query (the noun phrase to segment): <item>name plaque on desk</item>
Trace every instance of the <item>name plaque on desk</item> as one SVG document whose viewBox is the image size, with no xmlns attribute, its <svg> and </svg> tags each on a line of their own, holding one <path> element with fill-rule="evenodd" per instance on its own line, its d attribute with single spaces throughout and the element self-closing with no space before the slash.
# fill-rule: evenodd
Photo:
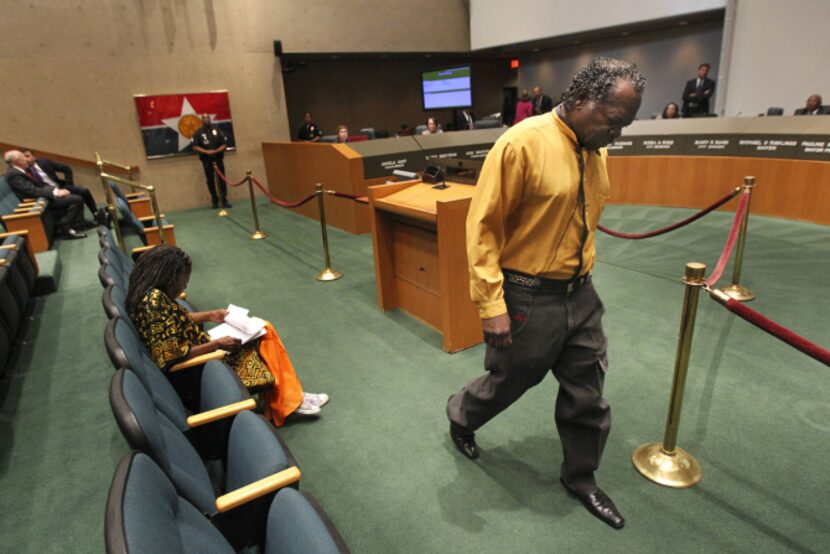
<svg viewBox="0 0 830 554">
<path fill-rule="evenodd" d="M 797 149 L 797 157 L 800 159 L 822 161 L 830 161 L 830 136 L 826 135 L 806 136 L 799 137 Z"/>
<path fill-rule="evenodd" d="M 656 135 L 654 136 L 643 136 L 633 137 L 634 140 L 640 142 L 640 155 L 683 155 L 685 152 L 685 146 L 689 137 L 682 135 Z"/>
<path fill-rule="evenodd" d="M 721 156 L 736 156 L 735 144 L 739 138 L 735 135 L 693 135 L 688 137 L 688 141 L 686 155 Z"/>
<path fill-rule="evenodd" d="M 620 156 L 640 155 L 639 142 L 635 146 L 635 142 L 632 137 L 624 137 L 618 139 L 612 144 L 607 147 L 608 155 L 622 155 Z"/>
<path fill-rule="evenodd" d="M 747 134 L 737 138 L 736 155 L 740 156 L 757 157 L 786 158 L 796 158 L 798 150 L 799 137 L 791 135 L 783 135 L 763 134 L 751 135 Z"/>
</svg>

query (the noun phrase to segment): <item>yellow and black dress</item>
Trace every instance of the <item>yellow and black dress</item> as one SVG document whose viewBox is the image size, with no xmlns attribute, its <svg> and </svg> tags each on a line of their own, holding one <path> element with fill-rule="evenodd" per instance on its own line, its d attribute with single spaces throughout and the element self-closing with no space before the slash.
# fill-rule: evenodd
<svg viewBox="0 0 830 554">
<path fill-rule="evenodd" d="M 286 416 L 293 412 L 303 401 L 302 388 L 288 355 L 277 333 L 269 323 L 264 336 L 228 354 L 224 361 L 234 369 L 246 387 L 255 390 L 269 385 L 272 389 L 268 392 L 266 415 L 278 426 L 282 425 Z M 144 296 L 134 312 L 130 314 L 137 330 L 157 366 L 164 371 L 185 359 L 192 347 L 210 342 L 210 338 L 190 316 L 189 312 L 159 289 L 151 289 Z"/>
</svg>

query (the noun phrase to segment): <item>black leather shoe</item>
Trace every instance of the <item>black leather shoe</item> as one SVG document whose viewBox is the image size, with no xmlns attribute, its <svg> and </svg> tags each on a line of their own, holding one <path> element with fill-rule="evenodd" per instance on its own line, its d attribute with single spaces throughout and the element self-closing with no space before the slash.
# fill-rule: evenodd
<svg viewBox="0 0 830 554">
<path fill-rule="evenodd" d="M 461 434 L 455 430 L 455 428 L 451 423 L 450 428 L 450 436 L 457 450 L 463 454 L 466 457 L 472 460 L 479 458 L 479 453 L 475 439 L 474 434 Z"/>
<path fill-rule="evenodd" d="M 569 493 L 577 497 L 591 514 L 610 526 L 616 529 L 624 528 L 625 520 L 611 499 L 601 489 L 597 488 L 594 492 L 586 494 L 577 492 L 573 490 L 561 479 L 560 480 Z"/>
<path fill-rule="evenodd" d="M 79 232 L 73 229 L 69 229 L 60 237 L 66 240 L 83 239 L 87 237 L 86 233 Z"/>
</svg>

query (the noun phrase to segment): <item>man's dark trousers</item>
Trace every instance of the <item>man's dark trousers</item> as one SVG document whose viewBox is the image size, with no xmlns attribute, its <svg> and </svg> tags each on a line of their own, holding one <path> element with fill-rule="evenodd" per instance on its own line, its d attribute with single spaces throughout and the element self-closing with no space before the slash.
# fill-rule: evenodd
<svg viewBox="0 0 830 554">
<path fill-rule="evenodd" d="M 222 158 L 218 159 L 202 158 L 201 161 L 205 174 L 207 186 L 213 203 L 216 204 L 219 200 L 216 189 L 215 183 L 218 179 L 221 193 L 221 199 L 223 202 L 227 200 L 227 188 L 225 182 L 219 177 L 215 173 L 213 166 L 214 162 L 223 175 L 225 174 L 224 164 Z"/>
<path fill-rule="evenodd" d="M 83 222 L 83 198 L 75 194 L 70 194 L 62 197 L 50 199 L 47 209 L 56 213 L 56 227 L 59 233 L 65 233 L 69 229 L 81 229 Z"/>
<path fill-rule="evenodd" d="M 83 200 L 84 203 L 90 210 L 94 217 L 97 210 L 97 206 L 91 193 L 87 188 L 73 185 L 65 185 L 61 188 L 68 190 L 71 194 L 80 196 Z"/>
<path fill-rule="evenodd" d="M 590 493 L 597 489 L 593 473 L 598 467 L 611 425 L 610 407 L 602 395 L 605 373 L 607 367 L 606 338 L 600 323 L 604 308 L 591 282 L 567 294 L 528 288 L 505 282 L 505 299 L 511 319 L 512 345 L 501 351 L 487 345 L 485 356 L 486 374 L 473 380 L 448 401 L 447 412 L 450 422 L 461 431 L 475 431 L 517 400 L 529 389 L 542 381 L 550 370 L 561 384 L 556 401 L 555 418 L 564 454 L 560 477 L 577 493 Z"/>
</svg>

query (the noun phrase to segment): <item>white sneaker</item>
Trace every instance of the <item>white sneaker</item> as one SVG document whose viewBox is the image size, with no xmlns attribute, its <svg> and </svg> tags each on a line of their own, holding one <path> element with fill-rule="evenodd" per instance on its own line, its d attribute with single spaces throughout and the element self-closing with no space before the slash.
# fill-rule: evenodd
<svg viewBox="0 0 830 554">
<path fill-rule="evenodd" d="M 319 415 L 321 411 L 320 407 L 309 403 L 305 401 L 292 413 L 295 414 L 305 416 L 314 416 Z"/>
<path fill-rule="evenodd" d="M 314 406 L 321 407 L 329 402 L 329 397 L 326 393 L 321 393 L 317 394 L 304 392 L 303 395 L 303 405 L 308 404 Z"/>
</svg>

